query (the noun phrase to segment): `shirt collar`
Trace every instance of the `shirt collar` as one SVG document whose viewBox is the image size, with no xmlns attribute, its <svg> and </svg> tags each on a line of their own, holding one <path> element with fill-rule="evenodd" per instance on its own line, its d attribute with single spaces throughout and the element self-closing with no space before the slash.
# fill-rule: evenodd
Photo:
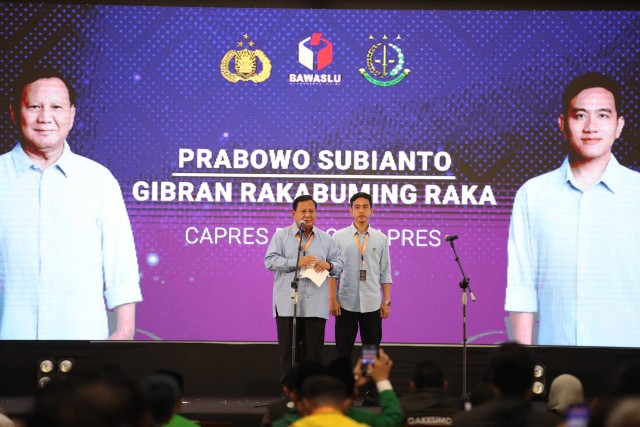
<svg viewBox="0 0 640 427">
<path fill-rule="evenodd" d="M 291 229 L 294 235 L 302 234 L 300 232 L 300 231 L 298 227 L 298 223 L 294 221 L 291 227 Z M 314 235 L 316 230 L 317 230 L 317 226 L 316 228 L 315 224 L 311 231 L 310 235 Z"/>
<path fill-rule="evenodd" d="M 20 175 L 31 168 L 35 168 L 40 169 L 40 167 L 33 162 L 26 154 L 20 143 L 19 143 L 12 149 L 12 156 L 15 170 L 18 175 Z M 69 170 L 72 169 L 73 159 L 74 153 L 72 153 L 67 142 L 65 140 L 63 151 L 61 155 L 55 163 L 50 167 L 53 167 L 60 171 L 66 177 L 68 177 Z"/>
<path fill-rule="evenodd" d="M 73 162 L 75 154 L 71 152 L 70 148 L 67 142 L 65 140 L 64 146 L 63 153 L 57 161 L 55 165 L 60 169 L 63 174 L 67 177 L 69 176 L 69 172 L 73 170 Z"/>
<path fill-rule="evenodd" d="M 619 163 L 612 153 L 611 157 L 599 181 L 594 185 L 602 184 L 614 194 L 625 186 L 623 173 L 624 169 Z M 569 162 L 568 157 L 566 157 L 561 167 L 564 171 L 562 175 L 563 179 L 563 182 L 568 182 L 572 185 L 577 188 L 574 179 Z"/>
<path fill-rule="evenodd" d="M 352 222 L 350 226 L 351 233 L 353 234 L 360 233 L 359 231 L 353 222 Z M 365 234 L 369 234 L 370 231 L 374 229 L 373 228 L 370 223 Z"/>
</svg>

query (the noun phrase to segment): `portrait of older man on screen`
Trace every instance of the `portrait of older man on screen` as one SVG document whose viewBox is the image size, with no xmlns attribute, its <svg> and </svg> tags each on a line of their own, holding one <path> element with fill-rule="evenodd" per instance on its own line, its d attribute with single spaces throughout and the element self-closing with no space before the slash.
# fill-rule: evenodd
<svg viewBox="0 0 640 427">
<path fill-rule="evenodd" d="M 139 282 L 139 272 L 132 231 L 119 184 L 111 173 L 103 166 L 71 151 L 67 137 L 73 126 L 76 113 L 75 91 L 64 77 L 55 71 L 28 71 L 18 78 L 10 107 L 11 118 L 19 130 L 21 139 L 10 152 L 0 156 L 0 339 L 37 340 L 74 340 L 133 339 L 135 328 L 135 304 L 142 300 Z M 109 333 L 107 309 L 115 309 L 116 330 Z"/>
<path fill-rule="evenodd" d="M 640 219 L 640 173 L 621 165 L 612 153 L 613 144 L 621 135 L 625 122 L 622 112 L 622 91 L 618 83 L 610 77 L 599 73 L 588 73 L 577 77 L 567 85 L 562 97 L 562 111 L 557 120 L 569 153 L 558 169 L 529 180 L 517 192 L 512 213 L 508 245 L 508 279 L 505 308 L 511 314 L 514 338 L 524 344 L 637 347 L 640 343 L 638 307 L 640 303 Z M 539 316 L 537 337 L 533 334 L 535 313 Z"/>
</svg>

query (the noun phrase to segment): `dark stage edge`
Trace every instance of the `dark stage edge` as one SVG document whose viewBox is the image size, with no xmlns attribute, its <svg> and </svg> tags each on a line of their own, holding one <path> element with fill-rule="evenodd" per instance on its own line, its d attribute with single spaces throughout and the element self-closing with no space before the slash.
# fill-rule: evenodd
<svg viewBox="0 0 640 427">
<path fill-rule="evenodd" d="M 227 399 L 227 407 L 233 399 L 243 401 L 254 395 L 266 403 L 280 396 L 277 343 L 166 342 L 162 341 L 137 342 L 19 341 L 0 341 L 0 400 L 34 396 L 36 389 L 38 360 L 44 357 L 60 359 L 70 357 L 75 359 L 77 365 L 117 364 L 138 381 L 159 369 L 179 370 L 184 376 L 186 386 L 185 395 L 204 402 L 210 402 L 219 397 Z M 548 383 L 560 373 L 570 373 L 581 379 L 587 396 L 596 396 L 606 392 L 612 375 L 625 360 L 640 360 L 640 349 L 592 347 L 550 347 L 531 347 L 540 361 L 546 366 Z M 451 396 L 462 396 L 462 345 L 422 345 L 384 344 L 383 346 L 394 362 L 391 380 L 398 394 L 402 395 L 408 392 L 412 370 L 418 361 L 429 358 L 442 365 L 449 382 Z M 484 369 L 495 346 L 472 345 L 467 347 L 467 389 L 472 390 L 481 380 Z M 335 346 L 329 343 L 325 348 L 325 362 L 335 357 Z M 358 346 L 354 353 L 360 353 Z"/>
<path fill-rule="evenodd" d="M 180 414 L 205 427 L 256 427 L 260 425 L 265 411 L 265 406 L 279 399 L 279 397 L 263 397 L 229 398 L 220 397 L 208 398 L 185 398 Z M 29 396 L 15 399 L 0 399 L 0 407 L 4 408 L 11 417 L 24 420 L 33 401 Z M 361 397 L 354 402 L 354 406 L 376 413 L 381 412 L 379 407 L 363 407 Z M 534 408 L 539 411 L 546 412 L 546 402 L 534 402 Z"/>
<path fill-rule="evenodd" d="M 202 398 L 188 397 L 184 398 L 180 414 L 206 427 L 256 427 L 260 424 L 266 410 L 265 406 L 280 400 L 280 396 L 251 396 L 249 397 L 208 397 Z M 10 417 L 25 420 L 31 409 L 33 402 L 33 397 L 21 397 L 17 398 L 0 398 L 0 406 Z M 360 407 L 378 414 L 379 407 Z M 354 402 L 354 406 L 361 406 L 361 399 Z"/>
<path fill-rule="evenodd" d="M 279 396 L 267 396 L 257 397 L 240 397 L 210 397 L 202 398 L 188 397 L 184 399 L 181 412 L 182 415 L 205 426 L 236 427 L 250 426 L 254 427 L 259 425 L 265 411 L 265 406 L 279 399 Z M 0 398 L 0 406 L 10 417 L 25 420 L 31 409 L 33 402 L 33 397 L 21 397 L 17 398 Z"/>
</svg>

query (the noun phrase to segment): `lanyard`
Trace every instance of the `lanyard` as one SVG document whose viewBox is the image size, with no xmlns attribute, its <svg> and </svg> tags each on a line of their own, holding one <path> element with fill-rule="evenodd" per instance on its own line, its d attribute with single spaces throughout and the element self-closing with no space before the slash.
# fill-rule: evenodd
<svg viewBox="0 0 640 427">
<path fill-rule="evenodd" d="M 316 235 L 312 232 L 305 246 L 301 241 L 301 235 L 302 233 L 300 232 L 295 235 L 296 239 L 300 242 L 300 245 L 304 253 L 306 254 L 307 249 L 315 236 Z M 293 225 L 291 228 L 293 229 Z"/>
<path fill-rule="evenodd" d="M 362 269 L 364 269 L 365 262 L 364 259 L 364 253 L 368 242 L 369 234 L 367 231 L 364 241 L 364 245 L 361 245 L 358 237 L 358 233 L 354 233 L 354 239 L 356 242 L 358 247 L 361 254 L 361 261 Z"/>
</svg>

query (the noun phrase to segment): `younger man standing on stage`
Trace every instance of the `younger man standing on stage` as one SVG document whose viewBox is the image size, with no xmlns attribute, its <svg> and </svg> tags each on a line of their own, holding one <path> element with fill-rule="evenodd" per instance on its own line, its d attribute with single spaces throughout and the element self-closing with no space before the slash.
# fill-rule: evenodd
<svg viewBox="0 0 640 427">
<path fill-rule="evenodd" d="M 382 319 L 389 317 L 391 300 L 390 294 L 392 282 L 388 239 L 383 233 L 370 227 L 369 220 L 373 213 L 372 198 L 368 193 L 359 192 L 351 197 L 349 211 L 354 220 L 350 226 L 336 232 L 333 237 L 339 248 L 343 266 L 339 279 L 338 289 L 329 286 L 330 313 L 336 317 L 335 332 L 337 352 L 338 357 L 351 357 L 359 326 L 363 345 L 368 343 L 379 347 L 382 336 Z M 385 297 L 381 297 L 380 289 Z"/>
</svg>

